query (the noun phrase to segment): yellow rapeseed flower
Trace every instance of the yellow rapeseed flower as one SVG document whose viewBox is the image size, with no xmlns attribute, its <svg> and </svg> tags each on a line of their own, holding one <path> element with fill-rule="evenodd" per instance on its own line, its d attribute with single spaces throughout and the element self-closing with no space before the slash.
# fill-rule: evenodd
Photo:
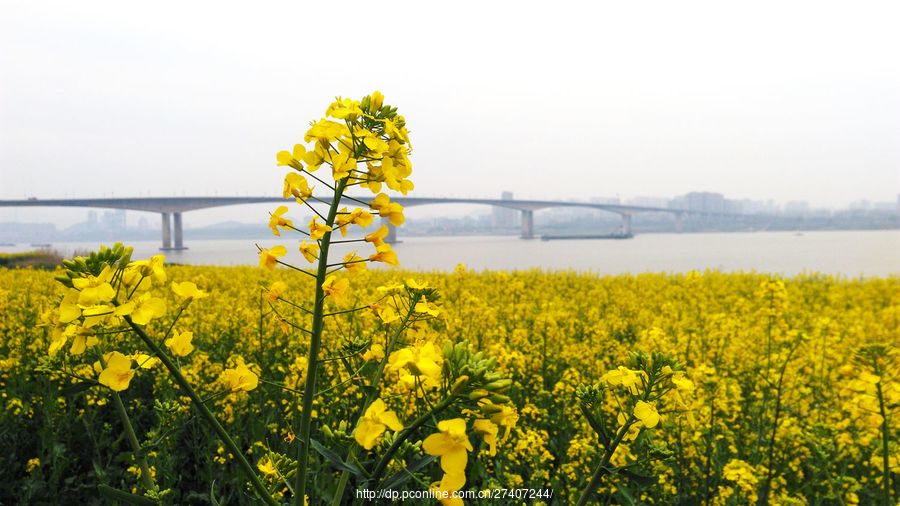
<svg viewBox="0 0 900 506">
<path fill-rule="evenodd" d="M 306 260 L 311 263 L 315 262 L 318 258 L 319 250 L 319 246 L 317 242 L 309 243 L 303 240 L 300 244 L 299 249 L 301 253 Z"/>
<path fill-rule="evenodd" d="M 258 385 L 258 376 L 250 370 L 241 357 L 236 358 L 236 367 L 226 369 L 222 372 L 221 379 L 228 389 L 232 391 L 239 391 L 237 390 L 249 391 L 254 390 Z"/>
<path fill-rule="evenodd" d="M 171 286 L 174 293 L 180 297 L 187 299 L 199 299 L 207 297 L 209 294 L 198 288 L 196 284 L 190 281 L 186 281 L 181 283 L 172 282 Z"/>
<path fill-rule="evenodd" d="M 289 219 L 282 217 L 288 210 L 288 206 L 279 206 L 271 215 L 268 225 L 275 236 L 281 236 L 278 227 L 293 227 L 293 222 Z"/>
<path fill-rule="evenodd" d="M 653 405 L 639 399 L 635 405 L 633 413 L 636 418 L 647 428 L 653 428 L 658 424 L 660 417 L 656 409 Z"/>
<path fill-rule="evenodd" d="M 377 399 L 368 407 L 354 432 L 354 437 L 358 444 L 367 450 L 371 450 L 377 443 L 383 433 L 388 428 L 394 431 L 399 431 L 403 429 L 403 425 L 399 421 L 395 412 L 387 409 L 383 399 Z"/>
<path fill-rule="evenodd" d="M 299 204 L 303 204 L 308 199 L 312 196 L 314 187 L 309 186 L 308 181 L 301 175 L 295 172 L 290 172 L 285 175 L 283 191 L 283 197 L 286 198 L 293 196 Z"/>
<path fill-rule="evenodd" d="M 349 297 L 349 280 L 346 278 L 338 278 L 333 275 L 332 276 L 328 276 L 322 285 L 325 295 L 331 297 L 336 304 L 341 305 L 347 301 Z"/>
<path fill-rule="evenodd" d="M 122 391 L 127 389 L 131 380 L 134 376 L 134 372 L 131 368 L 132 360 L 119 352 L 114 351 L 106 355 L 106 366 L 100 374 L 98 379 L 99 383 L 115 391 Z"/>
<path fill-rule="evenodd" d="M 381 262 L 395 266 L 399 266 L 399 261 L 395 252 L 389 244 L 384 243 L 376 246 L 376 253 L 369 256 L 369 259 L 374 262 Z"/>
<path fill-rule="evenodd" d="M 280 281 L 274 281 L 265 294 L 265 298 L 268 302 L 273 303 L 287 290 L 287 283 Z"/>
<path fill-rule="evenodd" d="M 170 338 L 166 339 L 164 343 L 168 349 L 172 352 L 173 355 L 180 357 L 184 357 L 190 354 L 195 349 L 191 342 L 192 341 L 193 333 L 189 331 L 186 331 L 182 333 L 175 332 Z"/>
<path fill-rule="evenodd" d="M 443 471 L 449 475 L 464 476 L 467 460 L 467 452 L 474 450 L 466 433 L 466 421 L 461 418 L 439 421 L 437 427 L 440 432 L 428 436 L 423 442 L 422 447 L 424 451 L 430 455 L 440 457 L 440 464 Z"/>
<path fill-rule="evenodd" d="M 261 248 L 259 253 L 260 257 L 260 267 L 270 270 L 274 270 L 279 258 L 285 255 L 287 251 L 284 246 L 279 245 L 269 249 Z"/>
<path fill-rule="evenodd" d="M 327 232 L 331 232 L 333 230 L 332 227 L 324 224 L 319 224 L 317 221 L 317 217 L 313 217 L 309 223 L 308 227 L 310 231 L 309 233 L 311 240 L 318 240 L 322 238 Z"/>
</svg>

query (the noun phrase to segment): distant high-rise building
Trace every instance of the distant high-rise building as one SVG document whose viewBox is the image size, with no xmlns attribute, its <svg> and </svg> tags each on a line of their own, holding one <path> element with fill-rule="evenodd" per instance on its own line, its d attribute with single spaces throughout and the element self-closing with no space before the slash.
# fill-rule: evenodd
<svg viewBox="0 0 900 506">
<path fill-rule="evenodd" d="M 809 203 L 805 201 L 788 201 L 784 206 L 784 213 L 788 215 L 799 216 L 808 214 L 809 210 Z"/>
<path fill-rule="evenodd" d="M 691 211 L 709 213 L 721 213 L 725 212 L 725 200 L 723 195 L 719 193 L 709 192 L 690 192 L 684 196 L 686 205 L 685 209 Z"/>
<path fill-rule="evenodd" d="M 508 208 L 494 206 L 492 212 L 492 226 L 495 228 L 511 228 L 515 226 L 516 210 Z M 501 200 L 513 200 L 513 193 L 505 190 L 501 195 Z"/>
<path fill-rule="evenodd" d="M 669 199 L 660 197 L 655 197 L 639 196 L 627 200 L 626 203 L 630 205 L 642 207 L 647 207 L 664 208 L 668 207 Z"/>
<path fill-rule="evenodd" d="M 112 211 L 104 212 L 102 219 L 103 227 L 109 230 L 121 230 L 125 229 L 126 221 L 126 211 L 122 209 Z"/>
</svg>

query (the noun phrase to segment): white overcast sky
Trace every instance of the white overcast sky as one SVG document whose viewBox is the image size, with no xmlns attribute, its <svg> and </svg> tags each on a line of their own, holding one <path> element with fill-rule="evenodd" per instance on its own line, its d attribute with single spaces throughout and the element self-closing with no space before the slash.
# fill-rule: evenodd
<svg viewBox="0 0 900 506">
<path fill-rule="evenodd" d="M 48 2 L 31 0 L 0 3 L 0 198 L 49 197 L 277 194 L 284 171 L 275 167 L 274 153 L 299 141 L 310 120 L 318 119 L 334 95 L 357 97 L 377 88 L 406 115 L 412 134 L 416 194 L 444 196 L 497 196 L 503 189 L 528 198 L 670 196 L 694 190 L 716 191 L 735 198 L 806 200 L 817 206 L 842 207 L 853 200 L 896 201 L 900 188 L 900 8 L 896 2 L 765 2 L 565 2 L 239 2 Z M 62 224 L 83 219 L 87 211 L 0 210 L 0 221 L 51 217 Z M 246 210 L 189 213 L 201 221 L 247 216 Z"/>
</svg>

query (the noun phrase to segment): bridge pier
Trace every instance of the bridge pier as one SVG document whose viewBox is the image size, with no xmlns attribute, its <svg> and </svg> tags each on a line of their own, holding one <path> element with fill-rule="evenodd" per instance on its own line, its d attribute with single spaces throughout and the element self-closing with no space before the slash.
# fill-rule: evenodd
<svg viewBox="0 0 900 506">
<path fill-rule="evenodd" d="M 628 213 L 622 213 L 622 235 L 629 236 L 633 235 L 632 230 L 632 215 Z"/>
<path fill-rule="evenodd" d="M 167 250 L 171 249 L 171 232 L 170 217 L 170 213 L 166 212 L 161 213 L 162 221 L 162 250 Z"/>
<path fill-rule="evenodd" d="M 675 216 L 675 229 L 676 233 L 681 233 L 683 232 L 684 224 L 684 213 L 676 213 Z"/>
<path fill-rule="evenodd" d="M 396 244 L 400 242 L 397 236 L 397 231 L 396 227 L 391 224 L 388 218 L 382 218 L 382 224 L 388 227 L 388 233 L 384 241 L 387 244 Z"/>
<path fill-rule="evenodd" d="M 534 225 L 533 220 L 534 210 L 521 210 L 521 232 L 520 239 L 534 239 Z"/>
<path fill-rule="evenodd" d="M 180 212 L 173 213 L 174 235 L 174 249 L 179 250 L 185 249 L 183 243 L 183 232 L 182 213 Z"/>
</svg>

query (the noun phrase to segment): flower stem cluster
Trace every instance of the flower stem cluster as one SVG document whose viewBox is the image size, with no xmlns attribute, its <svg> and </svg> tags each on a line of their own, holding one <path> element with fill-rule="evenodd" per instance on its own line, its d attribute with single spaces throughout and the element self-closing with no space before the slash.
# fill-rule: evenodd
<svg viewBox="0 0 900 506">
<path fill-rule="evenodd" d="M 603 451 L 602 457 L 578 502 L 579 506 L 589 504 L 604 475 L 619 474 L 636 481 L 653 477 L 640 476 L 632 470 L 634 465 L 649 462 L 668 453 L 647 443 L 642 436 L 647 430 L 656 428 L 663 419 L 658 409 L 666 398 L 672 398 L 679 405 L 685 405 L 681 396 L 692 393 L 694 385 L 685 375 L 681 365 L 675 362 L 670 356 L 659 353 L 646 354 L 639 352 L 633 353 L 627 367 L 620 366 L 604 374 L 598 384 L 580 387 L 577 392 L 580 410 L 600 441 Z M 638 461 L 626 467 L 610 465 L 618 447 L 627 442 L 633 442 L 639 456 Z"/>
</svg>

